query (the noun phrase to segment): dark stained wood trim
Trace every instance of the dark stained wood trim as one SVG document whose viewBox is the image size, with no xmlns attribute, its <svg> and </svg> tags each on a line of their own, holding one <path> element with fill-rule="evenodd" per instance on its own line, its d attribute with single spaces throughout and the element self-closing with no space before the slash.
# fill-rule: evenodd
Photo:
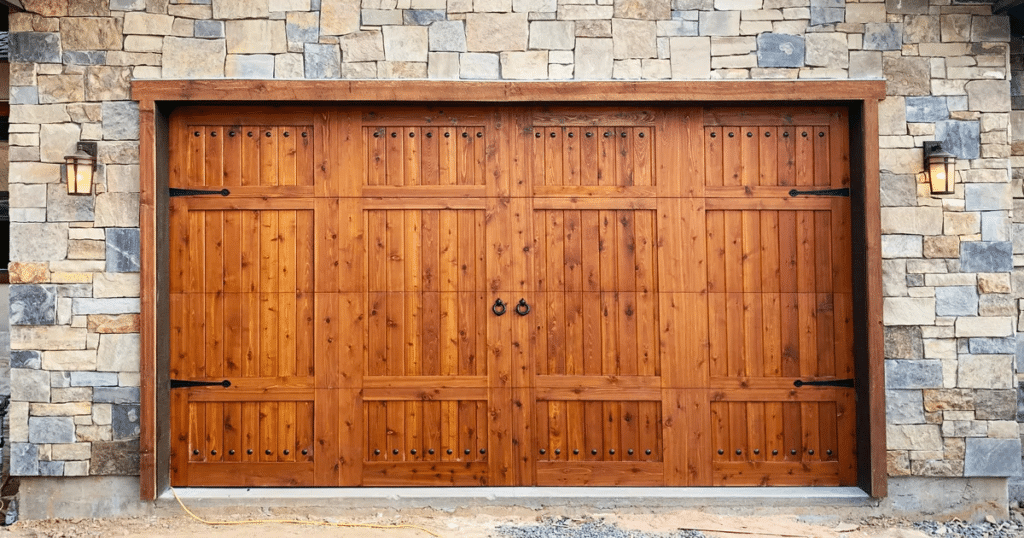
<svg viewBox="0 0 1024 538">
<path fill-rule="evenodd" d="M 866 299 L 858 324 L 862 324 L 863 368 L 867 385 L 857 391 L 867 400 L 858 404 L 858 415 L 867 414 L 867 428 L 858 432 L 868 436 L 858 459 L 862 468 L 860 486 L 876 499 L 887 495 L 882 308 L 882 280 L 880 254 L 880 212 L 878 158 L 878 101 L 885 97 L 885 81 L 691 81 L 669 82 L 549 82 L 527 83 L 503 82 L 363 81 L 299 81 L 197 80 L 193 81 L 132 81 L 133 98 L 140 103 L 140 200 L 142 304 L 141 325 L 142 337 L 141 390 L 140 498 L 153 501 L 162 482 L 158 475 L 157 358 L 157 200 L 156 105 L 161 102 L 261 103 L 312 102 L 511 102 L 798 102 L 847 103 L 859 114 L 851 124 L 851 142 L 860 146 L 859 157 L 854 164 L 863 179 L 861 203 L 853 209 L 862 215 L 853 240 L 862 244 L 858 252 L 867 274 L 858 281 L 865 285 Z"/>
<path fill-rule="evenodd" d="M 861 81 L 838 80 L 826 81 L 763 81 L 593 82 L 517 82 L 341 81 L 218 80 L 182 80 L 170 81 L 138 80 L 132 82 L 132 92 L 137 100 L 170 101 L 239 101 L 254 102 L 351 101 L 472 102 L 584 102 L 615 101 L 619 102 L 682 101 L 854 101 L 885 98 L 885 80 Z"/>
<path fill-rule="evenodd" d="M 878 100 L 864 100 L 862 113 L 863 161 L 864 186 L 862 207 L 864 226 L 863 240 L 865 247 L 867 319 L 861 321 L 866 324 L 867 339 L 868 403 L 860 409 L 868 408 L 870 429 L 869 437 L 870 454 L 865 455 L 871 473 L 868 493 L 877 498 L 886 497 L 887 491 L 885 382 L 884 367 L 883 288 L 881 257 L 879 160 Z"/>
<path fill-rule="evenodd" d="M 141 403 L 140 438 L 140 499 L 153 500 L 157 497 L 156 454 L 157 443 L 156 394 L 157 287 L 156 240 L 157 209 L 156 204 L 156 163 L 155 102 L 142 100 L 139 104 L 140 122 L 140 230 L 141 314 L 140 318 L 142 347 L 140 370 L 140 397 Z"/>
</svg>

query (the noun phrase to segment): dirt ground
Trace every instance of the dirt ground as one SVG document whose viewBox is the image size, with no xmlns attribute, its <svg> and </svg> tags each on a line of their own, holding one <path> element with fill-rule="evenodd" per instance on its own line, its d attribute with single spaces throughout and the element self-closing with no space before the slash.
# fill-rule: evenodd
<svg viewBox="0 0 1024 538">
<path fill-rule="evenodd" d="M 343 521 L 335 518 L 307 519 L 290 523 L 275 521 L 273 516 L 254 516 L 250 522 L 242 522 L 238 516 L 220 517 L 234 521 L 234 525 L 211 525 L 200 522 L 183 512 L 180 516 L 97 520 L 57 520 L 22 522 L 0 529 L 0 537 L 76 538 L 95 537 L 200 538 L 251 538 L 256 535 L 286 538 L 427 538 L 431 536 L 461 538 L 499 537 L 498 526 L 510 525 L 527 527 L 537 525 L 545 518 L 558 516 L 515 513 L 499 509 L 486 509 L 475 513 L 459 514 L 433 513 L 370 515 Z M 802 522 L 792 515 L 765 517 L 716 515 L 690 510 L 642 514 L 593 513 L 586 518 L 614 525 L 621 529 L 657 533 L 668 533 L 680 530 L 701 530 L 706 536 L 718 538 L 922 538 L 927 535 L 908 528 L 911 523 L 903 521 L 855 521 L 818 525 Z"/>
</svg>

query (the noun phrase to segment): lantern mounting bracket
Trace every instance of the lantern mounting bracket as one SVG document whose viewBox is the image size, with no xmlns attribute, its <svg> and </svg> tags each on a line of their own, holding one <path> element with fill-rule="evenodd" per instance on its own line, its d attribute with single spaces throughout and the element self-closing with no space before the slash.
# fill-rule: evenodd
<svg viewBox="0 0 1024 538">
<path fill-rule="evenodd" d="M 80 151 L 85 153 L 95 158 L 98 152 L 98 143 L 94 141 L 79 141 L 76 145 L 76 151 Z"/>
</svg>

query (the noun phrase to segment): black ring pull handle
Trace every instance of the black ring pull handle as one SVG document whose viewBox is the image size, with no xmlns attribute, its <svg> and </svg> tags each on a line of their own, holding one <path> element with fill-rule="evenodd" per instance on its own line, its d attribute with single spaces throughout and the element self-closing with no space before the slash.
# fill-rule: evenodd
<svg viewBox="0 0 1024 538">
<path fill-rule="evenodd" d="M 505 314 L 507 310 L 506 304 L 498 297 L 492 307 L 492 312 L 497 316 L 501 316 Z"/>
<path fill-rule="evenodd" d="M 527 315 L 530 311 L 530 307 L 528 303 L 524 299 L 520 299 L 518 303 L 515 308 L 515 311 L 518 315 L 523 316 Z"/>
</svg>

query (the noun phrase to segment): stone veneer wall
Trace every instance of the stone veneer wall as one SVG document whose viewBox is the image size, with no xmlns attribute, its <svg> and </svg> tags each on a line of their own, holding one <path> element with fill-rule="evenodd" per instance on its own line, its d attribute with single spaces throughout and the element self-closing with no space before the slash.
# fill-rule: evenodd
<svg viewBox="0 0 1024 538">
<path fill-rule="evenodd" d="M 887 78 L 889 94 L 880 107 L 885 346 L 888 395 L 888 467 L 891 477 L 1009 477 L 1020 467 L 1021 443 L 1015 418 L 1016 298 L 1024 284 L 1014 279 L 1011 214 L 1014 204 L 1010 176 L 1009 24 L 1005 17 L 992 17 L 989 5 L 952 5 L 946 0 L 476 0 L 22 0 L 30 13 L 12 14 L 11 124 L 12 280 L 12 470 L 15 475 L 75 476 L 137 473 L 139 355 L 138 194 L 138 113 L 128 91 L 131 78 L 404 79 L 520 80 L 841 79 Z M 59 179 L 61 159 L 79 139 L 99 141 L 101 167 L 98 195 L 68 198 Z M 945 140 L 961 171 L 957 194 L 936 199 L 920 181 L 923 140 Z"/>
</svg>

